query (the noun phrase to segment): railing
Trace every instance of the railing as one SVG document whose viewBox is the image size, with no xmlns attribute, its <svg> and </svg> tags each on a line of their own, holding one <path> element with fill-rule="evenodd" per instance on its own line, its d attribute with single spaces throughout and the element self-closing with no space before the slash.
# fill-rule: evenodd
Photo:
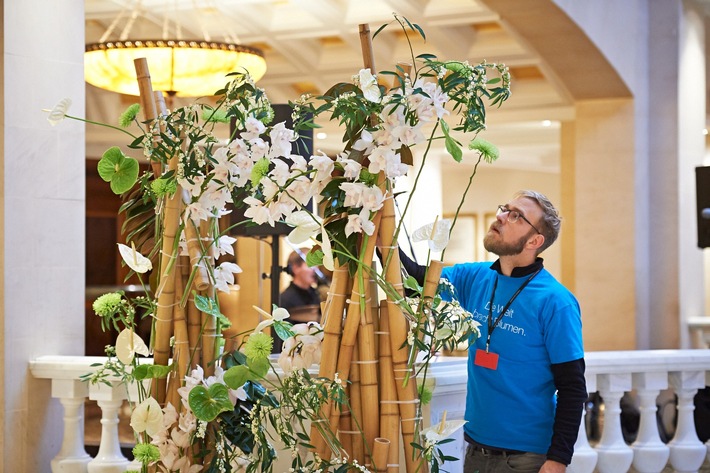
<svg viewBox="0 0 710 473">
<path fill-rule="evenodd" d="M 677 473 L 697 472 L 710 455 L 710 442 L 704 444 L 698 439 L 693 418 L 693 398 L 698 390 L 710 384 L 710 350 L 652 350 L 640 351 L 592 352 L 586 355 L 588 392 L 599 392 L 604 401 L 602 430 L 599 441 L 589 439 L 583 421 L 573 460 L 567 471 L 575 473 L 624 473 L 632 468 L 639 473 L 661 473 L 669 464 Z M 34 377 L 52 380 L 52 397 L 58 398 L 65 410 L 63 444 L 51 465 L 52 473 L 123 473 L 130 465 L 121 452 L 118 433 L 118 410 L 127 396 L 125 386 L 89 385 L 79 380 L 80 376 L 92 370 L 91 363 L 102 362 L 105 358 L 83 357 L 44 356 L 29 362 Z M 441 357 L 433 363 L 429 374 L 435 383 L 433 400 L 424 411 L 425 424 L 440 422 L 445 410 L 449 419 L 462 418 L 465 403 L 466 359 Z M 84 404 L 87 398 L 96 401 L 102 412 L 102 431 L 98 454 L 93 458 L 87 454 L 84 445 Z M 671 389 L 677 398 L 675 434 L 670 442 L 664 443 L 658 430 L 657 413 L 657 397 Z M 621 397 L 632 390 L 636 396 L 640 413 L 640 422 L 636 440 L 630 445 L 625 442 L 621 427 Z M 464 444 L 460 430 L 453 441 L 445 446 L 445 453 L 463 459 Z M 458 473 L 462 471 L 462 462 L 444 465 L 449 472 Z"/>
</svg>

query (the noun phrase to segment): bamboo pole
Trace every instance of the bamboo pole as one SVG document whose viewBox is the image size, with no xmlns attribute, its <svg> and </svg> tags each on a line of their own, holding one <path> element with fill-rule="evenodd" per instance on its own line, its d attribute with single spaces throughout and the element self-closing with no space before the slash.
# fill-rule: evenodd
<svg viewBox="0 0 710 473">
<path fill-rule="evenodd" d="M 371 280 L 368 276 L 365 286 L 365 311 L 360 320 L 357 339 L 358 343 L 360 386 L 363 412 L 368 413 L 363 418 L 360 425 L 365 438 L 366 450 L 366 464 L 371 461 L 372 446 L 379 433 L 378 369 L 377 348 L 377 343 L 375 339 L 375 327 L 372 306 L 372 287 Z"/>
<path fill-rule="evenodd" d="M 359 354 L 357 344 L 353 352 L 353 358 L 350 376 L 350 405 L 352 430 L 347 433 L 351 436 L 352 446 L 351 457 L 362 465 L 366 465 L 366 444 L 364 440 L 362 432 L 363 418 L 363 401 L 360 376 L 361 369 L 357 359 Z"/>
<path fill-rule="evenodd" d="M 148 123 L 149 128 L 152 126 L 152 122 L 158 117 L 158 108 L 156 105 L 155 95 L 153 89 L 149 70 L 146 58 L 135 58 L 134 63 L 139 90 L 140 103 L 143 113 L 144 121 Z M 153 172 L 155 178 L 159 178 L 162 174 L 162 163 L 157 161 L 151 160 L 151 165 Z M 154 137 L 160 135 L 154 132 Z M 162 93 L 159 95 L 162 97 Z"/>
<path fill-rule="evenodd" d="M 321 361 L 319 371 L 319 377 L 333 380 L 335 376 L 341 335 L 342 331 L 343 315 L 347 296 L 350 291 L 351 283 L 347 265 L 339 265 L 334 270 L 329 292 L 322 313 L 322 324 L 324 332 Z M 323 458 L 327 457 L 328 446 L 326 441 L 313 425 L 311 432 L 311 442 L 316 453 Z M 324 405 L 320 414 L 320 420 L 328 420 L 332 409 L 331 401 Z"/>
<path fill-rule="evenodd" d="M 190 366 L 190 355 L 186 316 L 184 307 L 179 304 L 174 304 L 174 338 L 173 357 L 174 367 L 168 384 L 167 399 L 179 413 L 182 407 L 178 390 L 181 386 Z M 183 279 L 181 274 L 177 274 L 176 283 L 176 295 L 179 297 L 183 292 Z"/>
<path fill-rule="evenodd" d="M 399 304 L 403 300 L 404 294 L 400 270 L 400 261 L 398 251 L 394 237 L 395 226 L 394 197 L 390 195 L 385 199 L 382 211 L 382 224 L 380 228 L 381 250 L 386 267 L 385 276 L 387 281 L 391 284 L 398 294 L 398 301 L 388 296 L 388 319 L 390 331 L 390 345 L 392 352 L 392 361 L 401 420 L 402 436 L 405 455 L 406 471 L 412 473 L 416 471 L 423 472 L 427 470 L 426 462 L 422 461 L 422 457 L 416 458 L 411 443 L 415 440 L 414 435 L 421 421 L 418 391 L 413 371 L 408 365 L 410 347 L 407 341 L 408 325 Z"/>
<path fill-rule="evenodd" d="M 388 454 L 390 447 L 391 442 L 387 439 L 383 438 L 377 438 L 374 440 L 373 453 L 372 457 L 373 459 L 373 465 L 372 470 L 377 473 L 386 473 L 388 470 L 387 464 Z"/>
<path fill-rule="evenodd" d="M 349 454 L 352 450 L 353 446 L 352 441 L 352 434 L 349 433 L 353 431 L 352 413 L 349 406 L 341 411 L 338 435 L 342 449 Z M 347 399 L 351 399 L 350 385 L 347 385 L 345 394 Z"/>
<path fill-rule="evenodd" d="M 223 330 L 222 333 L 225 339 L 225 344 L 224 349 L 225 353 L 233 351 L 238 349 L 241 343 L 243 337 L 238 333 L 244 329 L 240 325 L 239 314 L 239 296 L 240 291 L 238 285 L 231 285 L 228 292 L 218 291 L 218 299 L 221 313 L 225 315 L 231 322 L 231 326 Z"/>
<path fill-rule="evenodd" d="M 200 243 L 200 235 L 194 221 L 190 219 L 185 225 L 185 235 L 190 262 L 191 271 L 195 271 L 195 276 L 193 282 L 194 287 L 199 291 L 204 291 L 209 288 L 210 282 Z"/>
<path fill-rule="evenodd" d="M 179 184 L 176 191 L 173 195 L 166 198 L 163 216 L 163 230 L 159 280 L 156 294 L 158 301 L 156 312 L 154 352 L 154 363 L 158 365 L 167 365 L 170 357 L 170 338 L 172 334 L 172 316 L 175 299 L 174 289 L 176 272 L 174 266 L 177 255 L 174 251 L 179 227 L 181 192 Z M 155 106 L 147 63 L 143 57 L 134 61 L 140 89 L 142 102 L 146 104 L 150 102 Z M 151 395 L 162 405 L 165 400 L 166 379 L 157 379 L 151 386 Z M 177 170 L 178 156 L 171 156 L 168 164 L 169 170 Z"/>
<path fill-rule="evenodd" d="M 388 451 L 387 468 L 387 473 L 399 473 L 399 460 L 400 416 L 393 370 L 389 333 L 388 305 L 383 302 L 380 312 L 379 350 L 380 370 L 380 437 L 390 440 L 390 446 Z M 380 468 L 380 464 L 376 462 L 376 467 Z"/>
<path fill-rule="evenodd" d="M 209 314 L 201 313 L 203 330 L 202 335 L 202 365 L 205 377 L 212 376 L 215 370 L 215 355 L 217 332 L 217 325 L 216 318 Z"/>
<path fill-rule="evenodd" d="M 200 337 L 201 325 L 201 315 L 194 302 L 193 286 L 186 287 L 190 277 L 190 263 L 189 256 L 182 255 L 179 258 L 184 290 L 187 294 L 186 303 L 184 310 L 186 315 L 189 352 L 190 356 L 190 370 L 195 369 L 197 365 L 201 362 L 201 341 Z"/>
</svg>

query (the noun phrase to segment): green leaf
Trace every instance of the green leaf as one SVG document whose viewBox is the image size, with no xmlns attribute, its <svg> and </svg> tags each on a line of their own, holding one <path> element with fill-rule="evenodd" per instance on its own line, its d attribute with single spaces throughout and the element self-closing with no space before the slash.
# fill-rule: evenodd
<svg viewBox="0 0 710 473">
<path fill-rule="evenodd" d="M 448 153 L 453 157 L 456 162 L 461 162 L 463 157 L 463 153 L 461 148 L 454 139 L 449 136 L 447 136 L 445 140 L 445 146 Z"/>
<path fill-rule="evenodd" d="M 203 386 L 195 386 L 190 392 L 188 399 L 189 405 L 197 418 L 206 422 L 211 422 L 222 412 L 232 411 L 234 407 L 229 397 L 229 392 L 227 386 L 217 383 L 207 388 Z"/>
<path fill-rule="evenodd" d="M 306 256 L 306 263 L 308 267 L 312 267 L 322 265 L 324 254 L 322 250 L 318 249 L 319 250 L 311 250 Z"/>
<path fill-rule="evenodd" d="M 122 194 L 131 189 L 138 179 L 139 169 L 138 161 L 133 158 L 125 156 L 119 147 L 110 147 L 103 155 L 97 166 L 98 173 L 103 180 L 110 183 L 111 190 L 116 194 Z"/>
<path fill-rule="evenodd" d="M 220 312 L 218 306 L 213 299 L 208 297 L 197 294 L 195 294 L 195 305 L 199 310 L 216 318 L 217 318 L 222 325 L 223 328 L 227 328 L 231 326 L 229 319 Z"/>
<path fill-rule="evenodd" d="M 271 366 L 269 359 L 267 357 L 263 358 L 248 358 L 248 366 L 255 376 L 259 378 L 263 378 L 268 372 Z"/>
<path fill-rule="evenodd" d="M 283 340 L 294 336 L 296 334 L 291 330 L 292 324 L 284 321 L 275 321 L 272 326 L 277 335 Z"/>
<path fill-rule="evenodd" d="M 134 369 L 133 374 L 136 380 L 153 379 L 165 378 L 172 370 L 171 366 L 157 365 L 141 364 Z"/>
<path fill-rule="evenodd" d="M 416 279 L 412 276 L 408 276 L 403 282 L 404 287 L 411 290 L 418 292 L 416 293 L 421 293 L 422 289 L 422 288 L 418 283 Z"/>
<path fill-rule="evenodd" d="M 248 381 L 250 380 L 250 372 L 248 366 L 242 365 L 238 365 L 230 368 L 224 373 L 224 381 L 227 386 L 232 389 L 237 389 L 242 386 Z"/>
</svg>

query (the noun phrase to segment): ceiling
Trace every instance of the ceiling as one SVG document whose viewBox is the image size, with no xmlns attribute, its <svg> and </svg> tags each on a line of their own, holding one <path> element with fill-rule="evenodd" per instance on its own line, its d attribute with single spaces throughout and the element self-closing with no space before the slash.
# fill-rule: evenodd
<svg viewBox="0 0 710 473">
<path fill-rule="evenodd" d="M 347 81 L 363 66 L 357 25 L 367 22 L 373 32 L 383 24 L 393 21 L 392 11 L 421 26 L 426 34 L 426 42 L 414 37 L 413 46 L 415 54 L 432 53 L 443 59 L 502 62 L 509 66 L 512 77 L 512 97 L 501 109 L 488 110 L 488 129 L 482 136 L 499 146 L 502 154 L 497 166 L 559 173 L 559 120 L 573 118 L 573 108 L 564 94 L 557 90 L 536 53 L 517 40 L 515 33 L 508 30 L 498 16 L 477 0 L 89 0 L 85 0 L 86 28 L 86 43 L 97 42 L 114 23 L 116 32 L 106 39 L 118 39 L 121 31 L 126 29 L 129 39 L 158 39 L 168 36 L 186 39 L 210 39 L 214 41 L 228 41 L 236 37 L 240 43 L 258 47 L 264 51 L 268 70 L 258 85 L 264 88 L 273 103 L 284 103 L 297 98 L 304 92 L 321 93 L 337 82 Z M 409 61 L 410 55 L 406 37 L 396 27 L 388 27 L 374 39 L 375 64 L 379 70 L 392 69 L 397 62 Z M 87 85 L 87 118 L 113 122 L 127 104 L 135 102 L 134 98 L 104 91 Z M 108 145 L 115 144 L 116 134 L 90 126 L 87 130 L 87 155 L 97 157 Z M 331 125 L 323 123 L 327 137 L 316 140 L 315 147 L 328 152 L 340 151 L 340 133 Z M 133 26 L 126 28 L 124 17 L 136 16 Z M 178 105 L 189 100 L 177 99 Z"/>
</svg>

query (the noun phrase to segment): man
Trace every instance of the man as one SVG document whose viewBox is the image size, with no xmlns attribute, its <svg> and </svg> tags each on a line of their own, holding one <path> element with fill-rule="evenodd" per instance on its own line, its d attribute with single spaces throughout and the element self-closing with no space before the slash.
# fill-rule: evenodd
<svg viewBox="0 0 710 473">
<path fill-rule="evenodd" d="M 508 204 L 499 206 L 496 220 L 490 227 L 484 239 L 484 248 L 500 257 L 495 263 L 470 263 L 445 267 L 441 275 L 454 285 L 460 302 L 481 324 L 481 336 L 469 349 L 467 397 L 464 432 L 468 445 L 463 473 L 539 472 L 544 473 L 564 472 L 571 459 L 580 423 L 583 405 L 587 397 L 585 381 L 580 309 L 575 297 L 544 269 L 542 257 L 537 256 L 557 239 L 560 226 L 558 212 L 546 197 L 534 191 L 520 191 Z M 423 269 L 404 256 L 404 267 L 418 279 L 423 279 Z"/>
<path fill-rule="evenodd" d="M 288 309 L 294 319 L 294 314 L 300 310 L 314 311 L 315 315 L 314 322 L 319 320 L 320 295 L 316 287 L 318 281 L 316 276 L 315 269 L 308 266 L 301 255 L 304 252 L 295 251 L 290 254 L 287 264 L 286 271 L 293 279 L 289 286 L 280 294 L 280 301 L 279 306 Z M 310 320 L 288 320 L 297 323 Z"/>
</svg>

